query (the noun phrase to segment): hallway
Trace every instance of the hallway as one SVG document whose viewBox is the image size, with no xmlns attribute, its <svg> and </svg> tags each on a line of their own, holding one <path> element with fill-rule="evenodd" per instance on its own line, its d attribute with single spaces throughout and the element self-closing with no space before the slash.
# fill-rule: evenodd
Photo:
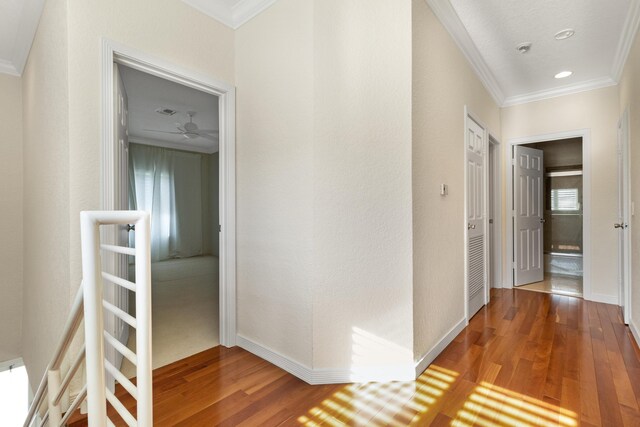
<svg viewBox="0 0 640 427">
<path fill-rule="evenodd" d="M 577 298 L 516 290 L 492 290 L 492 303 L 480 311 L 465 329 L 415 382 L 374 384 L 311 386 L 244 350 L 217 347 L 156 370 L 154 374 L 155 424 L 159 426 L 180 425 L 188 426 L 235 425 L 256 426 L 331 426 L 354 425 L 383 426 L 426 425 L 481 426 L 634 426 L 640 424 L 638 401 L 640 394 L 640 352 L 627 327 L 621 323 L 619 310 L 616 306 L 590 302 Z M 123 397 L 123 402 L 133 404 L 133 398 Z"/>
</svg>

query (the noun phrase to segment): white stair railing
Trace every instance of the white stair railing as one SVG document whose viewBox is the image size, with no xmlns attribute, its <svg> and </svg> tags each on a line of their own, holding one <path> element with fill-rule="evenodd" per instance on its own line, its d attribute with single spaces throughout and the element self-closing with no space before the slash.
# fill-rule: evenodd
<svg viewBox="0 0 640 427">
<path fill-rule="evenodd" d="M 83 280 L 75 299 L 58 346 L 37 390 L 23 427 L 38 426 L 65 426 L 72 415 L 86 399 L 87 403 L 89 427 L 101 427 L 114 425 L 107 415 L 107 401 L 128 426 L 151 427 L 153 423 L 152 404 L 151 317 L 150 230 L 149 213 L 137 211 L 92 211 L 81 213 L 82 260 Z M 101 250 L 125 256 L 135 256 L 135 283 L 102 271 Z M 135 248 L 100 243 L 100 226 L 135 224 Z M 104 310 L 136 329 L 136 352 L 132 351 L 104 329 Z M 104 299 L 103 278 L 115 286 L 121 286 L 135 293 L 135 318 Z M 105 342 L 129 360 L 136 368 L 136 381 L 135 385 L 105 358 Z M 105 382 L 105 368 L 137 402 L 136 417 L 130 412 L 107 386 Z M 68 407 L 62 408 L 62 400 L 84 361 L 86 382 Z M 71 360 L 63 379 L 61 375 L 61 367 L 82 321 L 84 320 L 84 345 Z"/>
</svg>

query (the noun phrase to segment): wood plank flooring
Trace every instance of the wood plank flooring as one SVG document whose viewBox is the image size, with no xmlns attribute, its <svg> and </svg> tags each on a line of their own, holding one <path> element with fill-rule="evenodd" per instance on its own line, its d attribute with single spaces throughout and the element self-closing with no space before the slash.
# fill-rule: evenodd
<svg viewBox="0 0 640 427">
<path fill-rule="evenodd" d="M 412 425 L 457 426 L 640 426 L 640 352 L 628 329 L 622 322 L 618 307 L 570 297 L 518 290 L 493 290 L 491 303 L 481 310 L 417 381 L 397 383 L 311 386 L 242 349 L 217 347 L 154 371 L 154 424 L 158 426 L 400 426 Z M 117 393 L 130 409 L 135 403 L 122 389 Z M 125 425 L 109 409 L 110 417 L 118 425 Z M 86 421 L 78 420 L 74 426 L 86 425 Z"/>
</svg>

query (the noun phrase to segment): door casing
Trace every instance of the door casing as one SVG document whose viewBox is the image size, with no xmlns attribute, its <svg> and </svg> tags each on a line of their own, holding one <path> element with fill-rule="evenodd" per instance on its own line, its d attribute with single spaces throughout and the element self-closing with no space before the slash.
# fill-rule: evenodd
<svg viewBox="0 0 640 427">
<path fill-rule="evenodd" d="M 632 289 L 631 285 L 632 273 L 632 247 L 631 240 L 632 232 L 631 209 L 631 190 L 630 167 L 630 142 L 629 111 L 627 107 L 620 119 L 618 126 L 618 147 L 619 153 L 622 157 L 622 162 L 623 170 L 618 172 L 622 177 L 623 182 L 618 182 L 618 193 L 623 195 L 622 218 L 618 218 L 628 226 L 624 231 L 625 235 L 623 240 L 619 244 L 623 245 L 623 249 L 624 259 L 621 261 L 618 255 L 619 272 L 624 279 L 620 282 L 619 297 L 619 305 L 623 307 L 624 323 L 629 324 L 631 317 L 631 295 Z"/>
<path fill-rule="evenodd" d="M 507 256 L 503 271 L 504 288 L 514 288 L 514 282 L 513 265 L 514 259 L 513 196 L 513 171 L 511 163 L 513 147 L 519 145 L 550 141 L 556 141 L 573 138 L 582 138 L 583 188 L 583 298 L 591 301 L 591 231 L 589 226 L 591 219 L 591 129 L 581 129 L 569 131 L 529 136 L 509 139 L 505 147 L 504 159 L 506 184 L 506 240 Z"/>
<path fill-rule="evenodd" d="M 198 73 L 168 62 L 146 53 L 103 38 L 102 43 L 101 81 L 102 85 L 101 107 L 102 111 L 101 128 L 101 209 L 111 210 L 118 206 L 112 183 L 117 182 L 115 163 L 113 156 L 115 114 L 113 110 L 113 87 L 114 83 L 113 64 L 117 63 L 217 96 L 219 100 L 220 128 L 219 138 L 220 144 L 219 154 L 220 244 L 220 343 L 228 348 L 236 345 L 236 221 L 235 146 L 235 107 L 236 91 L 234 86 L 210 76 Z"/>
</svg>

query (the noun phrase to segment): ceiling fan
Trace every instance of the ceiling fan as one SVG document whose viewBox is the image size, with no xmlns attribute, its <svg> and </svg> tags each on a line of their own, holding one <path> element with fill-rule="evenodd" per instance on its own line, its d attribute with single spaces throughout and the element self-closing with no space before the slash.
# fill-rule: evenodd
<svg viewBox="0 0 640 427">
<path fill-rule="evenodd" d="M 218 130 L 207 130 L 199 129 L 196 123 L 193 122 L 193 118 L 197 112 L 192 111 L 188 111 L 187 114 L 189 118 L 189 121 L 183 124 L 179 123 L 176 123 L 177 131 L 166 131 L 150 129 L 143 129 L 146 131 L 169 134 L 183 135 L 186 139 L 195 139 L 201 137 L 212 141 L 216 141 L 218 139 L 213 135 L 217 136 L 219 132 Z"/>
</svg>

